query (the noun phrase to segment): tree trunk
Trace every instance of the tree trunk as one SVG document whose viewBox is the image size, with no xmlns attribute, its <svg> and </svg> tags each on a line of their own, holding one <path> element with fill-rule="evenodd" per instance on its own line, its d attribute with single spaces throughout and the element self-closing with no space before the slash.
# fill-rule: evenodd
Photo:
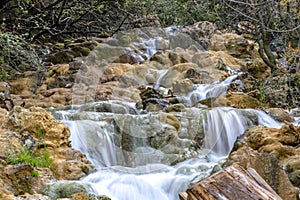
<svg viewBox="0 0 300 200">
<path fill-rule="evenodd" d="M 216 200 L 227 199 L 232 200 L 236 199 L 251 200 L 255 199 L 258 200 L 283 200 L 276 193 L 258 174 L 254 169 L 250 168 L 247 171 L 237 164 L 235 164 L 205 179 L 194 185 L 185 192 L 179 195 L 181 200 Z"/>
</svg>

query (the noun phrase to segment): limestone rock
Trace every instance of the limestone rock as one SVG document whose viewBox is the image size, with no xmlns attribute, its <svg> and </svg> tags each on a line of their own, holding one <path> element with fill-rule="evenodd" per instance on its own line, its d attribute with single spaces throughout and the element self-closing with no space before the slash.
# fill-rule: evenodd
<svg viewBox="0 0 300 200">
<path fill-rule="evenodd" d="M 255 98 L 243 93 L 228 93 L 226 96 L 226 105 L 229 106 L 237 108 L 253 108 L 258 109 L 264 107 L 266 107 L 266 105 L 265 105 Z"/>
<path fill-rule="evenodd" d="M 297 149 L 297 146 L 300 142 L 299 140 L 300 128 L 292 125 L 284 125 L 279 129 L 260 126 L 254 127 L 248 130 L 240 140 L 238 140 L 228 158 L 228 164 L 237 163 L 244 167 L 253 167 L 279 195 L 284 199 L 289 200 L 298 198 L 298 190 L 292 185 L 291 180 L 297 185 L 297 180 L 293 179 L 289 180 L 288 174 L 296 173 L 298 169 L 295 164 L 300 155 Z M 289 170 L 285 171 L 281 168 L 281 165 L 287 166 Z"/>
<path fill-rule="evenodd" d="M 271 69 L 268 65 L 264 63 L 262 59 L 257 58 L 247 64 L 247 67 L 249 74 L 256 78 L 261 79 L 263 79 L 269 77 L 271 74 Z"/>
<path fill-rule="evenodd" d="M 216 51 L 225 51 L 230 55 L 231 55 L 237 58 L 250 58 L 252 54 L 252 52 L 254 48 L 254 44 L 243 37 L 239 35 L 230 33 L 220 35 L 218 34 L 213 35 L 211 41 L 211 48 L 209 49 Z"/>
<path fill-rule="evenodd" d="M 265 111 L 271 116 L 278 121 L 283 122 L 293 122 L 294 120 L 294 119 L 288 112 L 281 108 L 269 108 L 269 109 Z"/>
<path fill-rule="evenodd" d="M 216 26 L 212 23 L 207 21 L 201 21 L 189 26 L 183 28 L 181 31 L 191 36 L 191 38 L 198 42 L 204 49 L 208 49 L 210 45 L 210 39 L 213 35 L 216 30 Z"/>
<path fill-rule="evenodd" d="M 68 140 L 70 133 L 67 127 L 60 122 L 54 120 L 48 112 L 41 108 L 35 107 L 28 109 L 16 106 L 10 113 L 3 113 L 0 125 L 0 145 L 1 143 L 0 155 L 7 155 L 8 152 L 13 151 L 19 152 L 24 147 L 28 148 L 32 151 L 38 153 L 44 150 L 41 146 L 46 146 L 55 167 L 52 172 L 49 168 L 37 168 L 27 164 L 19 165 L 8 165 L 4 162 L 3 172 L 1 169 L 0 178 L 0 187 L 2 179 L 3 180 L 5 188 L 15 195 L 26 193 L 26 192 L 30 194 L 37 193 L 46 182 L 56 179 L 73 180 L 77 180 L 85 176 L 93 170 L 93 167 L 83 154 L 77 150 L 71 149 Z M 35 177 L 33 171 L 38 171 L 39 176 Z M 10 194 L 6 190 L 0 189 L 3 190 L 3 194 Z"/>
<path fill-rule="evenodd" d="M 182 80 L 176 80 L 172 85 L 172 89 L 175 95 L 182 96 L 186 95 L 194 89 L 194 87 L 192 81 L 189 79 L 184 79 Z"/>
</svg>

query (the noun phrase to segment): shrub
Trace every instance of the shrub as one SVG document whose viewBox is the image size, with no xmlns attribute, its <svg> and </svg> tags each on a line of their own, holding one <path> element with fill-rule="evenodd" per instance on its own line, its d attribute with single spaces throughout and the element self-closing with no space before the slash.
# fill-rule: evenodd
<svg viewBox="0 0 300 200">
<path fill-rule="evenodd" d="M 10 75 L 17 73 L 21 73 L 27 70 L 37 70 L 41 64 L 40 58 L 39 57 L 32 45 L 27 42 L 20 36 L 7 32 L 0 32 L 0 64 L 1 68 L 0 73 L 0 80 Z"/>
</svg>

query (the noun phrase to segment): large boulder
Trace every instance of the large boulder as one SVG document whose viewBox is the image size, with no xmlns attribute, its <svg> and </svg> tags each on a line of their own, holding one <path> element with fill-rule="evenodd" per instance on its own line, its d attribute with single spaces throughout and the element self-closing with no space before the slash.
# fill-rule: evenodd
<svg viewBox="0 0 300 200">
<path fill-rule="evenodd" d="M 226 51 L 228 54 L 237 58 L 251 58 L 252 52 L 254 48 L 254 44 L 250 41 L 243 37 L 239 35 L 230 33 L 225 33 L 227 34 L 214 34 L 212 37 L 210 50 L 217 51 Z"/>
<path fill-rule="evenodd" d="M 210 46 L 210 40 L 216 30 L 216 28 L 215 24 L 212 23 L 207 21 L 201 21 L 189 26 L 184 27 L 181 31 L 187 34 L 193 39 L 198 42 L 204 49 L 208 49 Z"/>
</svg>

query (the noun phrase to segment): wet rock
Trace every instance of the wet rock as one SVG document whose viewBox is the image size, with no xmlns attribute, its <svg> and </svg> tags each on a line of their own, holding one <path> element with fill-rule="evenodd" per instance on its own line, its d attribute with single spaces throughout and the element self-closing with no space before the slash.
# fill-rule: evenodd
<svg viewBox="0 0 300 200">
<path fill-rule="evenodd" d="M 77 182 L 56 182 L 58 183 L 49 184 L 45 186 L 42 190 L 42 194 L 45 195 L 49 196 L 52 200 L 55 200 L 61 198 L 72 198 L 72 195 L 79 193 L 86 193 L 90 190 L 90 186 L 89 185 L 85 185 Z"/>
<path fill-rule="evenodd" d="M 192 81 L 189 79 L 184 79 L 182 80 L 176 80 L 172 85 L 172 90 L 174 94 L 174 95 L 183 96 L 187 95 L 190 91 L 191 92 L 194 88 Z"/>
<path fill-rule="evenodd" d="M 270 108 L 266 110 L 267 113 L 275 119 L 280 122 L 293 122 L 294 120 L 294 118 L 285 110 L 281 108 Z"/>
<path fill-rule="evenodd" d="M 149 87 L 145 88 L 146 87 L 140 87 L 141 93 L 140 91 L 140 96 L 142 100 L 143 110 L 154 112 L 161 110 L 167 106 L 168 104 L 168 103 L 158 91 L 154 89 Z"/>
<path fill-rule="evenodd" d="M 184 76 L 184 78 L 188 78 L 189 79 L 195 84 L 202 84 L 209 83 L 213 82 L 213 78 L 209 76 L 209 73 L 205 71 L 201 71 L 200 69 L 196 68 L 191 68 L 187 70 Z"/>
<path fill-rule="evenodd" d="M 178 64 L 171 67 L 168 71 L 162 78 L 160 82 L 160 85 L 166 88 L 171 88 L 174 82 L 180 80 L 184 79 L 184 76 L 189 69 L 195 68 L 199 67 L 196 64 L 192 63 L 181 63 L 183 64 Z"/>
</svg>

